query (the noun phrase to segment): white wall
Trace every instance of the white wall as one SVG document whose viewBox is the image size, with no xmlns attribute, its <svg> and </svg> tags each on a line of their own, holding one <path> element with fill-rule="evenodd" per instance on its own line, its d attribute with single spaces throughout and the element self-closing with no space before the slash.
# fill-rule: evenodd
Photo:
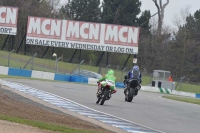
<svg viewBox="0 0 200 133">
<path fill-rule="evenodd" d="M 97 83 L 98 79 L 92 78 L 88 78 L 88 84 L 96 84 L 97 86 Z"/>
<path fill-rule="evenodd" d="M 55 73 L 45 72 L 41 71 L 37 71 L 33 70 L 32 73 L 31 77 L 33 78 L 46 79 L 50 80 L 54 80 Z"/>
<path fill-rule="evenodd" d="M 43 72 L 43 79 L 54 80 L 55 73 L 45 72 Z"/>
<path fill-rule="evenodd" d="M 33 70 L 32 73 L 31 78 L 38 78 L 42 79 L 43 75 L 43 72 L 39 71 L 37 71 Z"/>
<path fill-rule="evenodd" d="M 8 67 L 0 66 L 0 74 L 4 75 L 8 75 L 8 72 L 9 68 Z"/>
</svg>

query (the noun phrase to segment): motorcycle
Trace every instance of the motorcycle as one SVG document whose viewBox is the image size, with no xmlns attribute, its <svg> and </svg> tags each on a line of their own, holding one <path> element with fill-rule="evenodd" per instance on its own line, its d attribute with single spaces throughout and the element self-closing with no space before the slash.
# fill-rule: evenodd
<svg viewBox="0 0 200 133">
<path fill-rule="evenodd" d="M 98 105 L 100 101 L 100 105 L 103 105 L 105 101 L 110 99 L 111 97 L 112 92 L 110 88 L 110 85 L 108 84 L 104 87 L 101 86 L 101 87 L 98 92 L 97 97 L 96 105 L 97 103 Z M 101 83 L 98 83 L 98 87 L 100 84 Z"/>
<path fill-rule="evenodd" d="M 138 84 L 138 80 L 136 79 L 133 79 L 129 80 L 127 83 L 126 81 L 127 86 L 127 90 L 124 92 L 125 96 L 125 101 L 130 102 L 132 102 L 134 96 L 136 96 L 138 92 L 138 87 L 137 89 Z"/>
</svg>

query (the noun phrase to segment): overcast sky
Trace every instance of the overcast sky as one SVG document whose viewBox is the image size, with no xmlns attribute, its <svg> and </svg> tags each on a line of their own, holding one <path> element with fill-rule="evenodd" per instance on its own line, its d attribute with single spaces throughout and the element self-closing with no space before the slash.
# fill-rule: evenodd
<svg viewBox="0 0 200 133">
<path fill-rule="evenodd" d="M 192 14 L 196 11 L 200 9 L 200 0 L 170 0 L 168 5 L 165 10 L 165 14 L 164 23 L 168 25 L 173 26 L 173 22 L 172 21 L 175 15 L 176 14 L 180 15 L 180 10 L 185 8 L 186 6 L 190 6 L 190 10 Z M 140 0 L 142 3 L 141 9 L 142 11 L 146 10 L 150 10 L 152 15 L 157 12 L 157 8 L 155 6 L 154 2 L 151 0 Z M 164 3 L 168 0 L 163 0 L 163 4 Z"/>
<path fill-rule="evenodd" d="M 190 10 L 192 14 L 196 11 L 200 9 L 200 0 L 170 0 L 170 1 L 167 7 L 166 6 L 165 14 L 164 23 L 167 25 L 169 25 L 173 27 L 173 23 L 172 21 L 175 15 L 178 14 L 178 15 L 180 14 L 180 10 L 185 8 L 186 6 L 190 6 Z M 151 10 L 150 11 L 152 15 L 156 13 L 157 12 L 157 8 L 155 6 L 154 2 L 151 0 L 139 0 L 142 2 L 141 11 L 147 10 Z M 68 0 L 61 0 L 61 3 L 63 3 Z M 168 0 L 163 0 L 163 4 L 164 3 Z"/>
</svg>

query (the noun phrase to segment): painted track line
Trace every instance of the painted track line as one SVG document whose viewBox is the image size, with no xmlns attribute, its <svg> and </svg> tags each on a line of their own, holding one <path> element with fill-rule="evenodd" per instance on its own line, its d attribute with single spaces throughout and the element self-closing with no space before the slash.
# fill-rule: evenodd
<svg viewBox="0 0 200 133">
<path fill-rule="evenodd" d="M 3 85 L 7 86 L 18 91 L 25 93 L 40 99 L 44 101 L 54 105 L 68 110 L 85 116 L 92 118 L 99 121 L 115 127 L 119 128 L 128 132 L 135 133 L 164 133 L 164 132 L 153 129 L 140 124 L 138 124 L 128 120 L 112 115 L 96 110 L 93 109 L 80 104 L 65 98 L 46 92 L 27 86 L 18 83 L 2 80 L 0 78 L 0 83 Z"/>
</svg>

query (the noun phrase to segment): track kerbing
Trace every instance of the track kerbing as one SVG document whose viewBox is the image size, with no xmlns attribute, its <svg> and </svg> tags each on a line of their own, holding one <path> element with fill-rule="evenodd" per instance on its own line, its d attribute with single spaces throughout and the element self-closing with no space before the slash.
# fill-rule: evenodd
<svg viewBox="0 0 200 133">
<path fill-rule="evenodd" d="M 75 112 L 82 115 L 95 119 L 99 121 L 115 127 L 119 128 L 128 132 L 135 133 L 162 133 L 164 132 L 158 131 L 157 131 L 148 127 L 146 127 L 124 119 L 108 114 L 95 110 L 80 104 L 65 98 L 46 92 L 30 87 L 23 85 L 18 83 L 1 80 L 0 79 L 0 83 L 13 89 L 17 90 L 35 97 L 59 107 L 70 111 Z"/>
</svg>

